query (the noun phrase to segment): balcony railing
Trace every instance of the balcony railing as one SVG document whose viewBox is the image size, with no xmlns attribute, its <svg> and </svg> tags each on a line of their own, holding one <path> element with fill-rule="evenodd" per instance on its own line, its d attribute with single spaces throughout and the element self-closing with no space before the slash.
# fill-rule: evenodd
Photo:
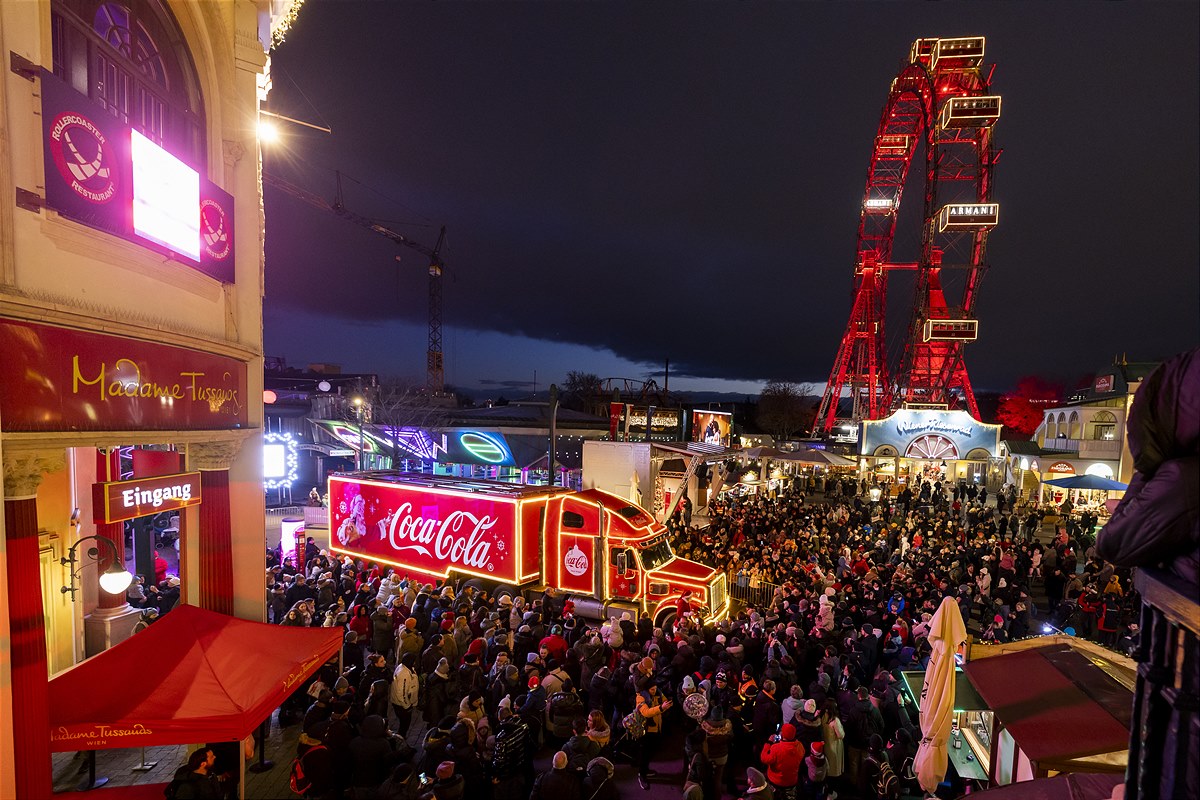
<svg viewBox="0 0 1200 800">
<path fill-rule="evenodd" d="M 1125 797 L 1140 800 L 1163 800 L 1192 796 L 1200 778 L 1200 605 L 1194 590 L 1174 576 L 1159 570 L 1139 569 L 1135 576 L 1135 585 L 1142 598 L 1138 675 L 1134 701 Z"/>
<path fill-rule="evenodd" d="M 1096 439 L 1086 439 L 1080 441 L 1079 454 L 1081 458 L 1107 459 L 1112 460 L 1119 459 L 1121 451 L 1121 442 L 1116 440 Z"/>
<path fill-rule="evenodd" d="M 1062 452 L 1078 452 L 1080 448 L 1080 440 L 1075 439 L 1055 438 L 1047 438 L 1042 445 L 1042 449 L 1049 451 Z"/>
</svg>

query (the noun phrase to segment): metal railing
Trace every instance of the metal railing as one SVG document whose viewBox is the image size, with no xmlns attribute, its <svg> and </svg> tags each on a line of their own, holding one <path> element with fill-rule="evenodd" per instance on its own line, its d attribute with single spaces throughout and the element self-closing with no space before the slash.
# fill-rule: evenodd
<svg viewBox="0 0 1200 800">
<path fill-rule="evenodd" d="M 1135 585 L 1142 598 L 1140 644 L 1136 659 L 1139 663 L 1132 720 L 1125 797 L 1152 800 L 1191 796 L 1200 780 L 1200 637 L 1200 604 L 1191 589 L 1177 578 L 1159 570 L 1139 569 L 1135 576 Z"/>
<path fill-rule="evenodd" d="M 739 585 L 737 573 L 730 573 L 727 577 L 730 597 L 744 605 L 764 608 L 770 604 L 775 595 L 778 584 L 766 582 L 759 582 L 757 586 Z"/>
</svg>

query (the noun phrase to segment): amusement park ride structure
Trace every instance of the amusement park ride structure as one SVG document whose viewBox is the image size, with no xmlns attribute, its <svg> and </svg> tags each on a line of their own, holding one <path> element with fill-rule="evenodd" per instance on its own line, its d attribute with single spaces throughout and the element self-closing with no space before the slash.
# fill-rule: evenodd
<svg viewBox="0 0 1200 800">
<path fill-rule="evenodd" d="M 992 201 L 992 170 L 1000 152 L 992 147 L 992 127 L 999 118 L 1001 98 L 989 92 L 993 70 L 984 65 L 984 37 L 916 40 L 911 47 L 908 62 L 893 80 L 876 134 L 862 204 L 855 257 L 851 314 L 818 410 L 816 429 L 828 434 L 837 426 L 839 400 L 847 393 L 852 403 L 851 422 L 883 418 L 897 407 L 954 408 L 963 404 L 978 419 L 978 408 L 963 358 L 964 345 L 978 337 L 978 320 L 975 315 L 980 282 L 987 267 L 986 247 L 989 231 L 998 223 L 998 205 Z M 914 263 L 893 262 L 893 247 L 902 195 L 919 144 L 925 155 L 924 205 L 919 260 Z M 904 347 L 890 347 L 885 330 L 888 273 L 897 270 L 915 271 L 915 295 Z"/>
</svg>

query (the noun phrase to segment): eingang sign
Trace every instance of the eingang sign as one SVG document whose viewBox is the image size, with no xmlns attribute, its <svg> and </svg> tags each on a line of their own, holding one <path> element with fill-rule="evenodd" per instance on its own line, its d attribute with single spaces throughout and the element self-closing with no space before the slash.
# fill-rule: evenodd
<svg viewBox="0 0 1200 800">
<path fill-rule="evenodd" d="M 199 471 L 171 475 L 93 484 L 93 521 L 97 523 L 108 523 L 119 522 L 151 514 L 180 509 L 201 503 L 201 483 Z"/>
</svg>

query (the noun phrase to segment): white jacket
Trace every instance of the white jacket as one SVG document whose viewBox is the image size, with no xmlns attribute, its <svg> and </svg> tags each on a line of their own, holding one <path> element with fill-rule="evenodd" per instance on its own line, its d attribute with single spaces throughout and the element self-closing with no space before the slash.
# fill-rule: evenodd
<svg viewBox="0 0 1200 800">
<path fill-rule="evenodd" d="M 416 673 L 402 664 L 396 668 L 390 690 L 390 703 L 405 709 L 413 709 L 417 704 L 419 692 L 419 680 Z"/>
</svg>

